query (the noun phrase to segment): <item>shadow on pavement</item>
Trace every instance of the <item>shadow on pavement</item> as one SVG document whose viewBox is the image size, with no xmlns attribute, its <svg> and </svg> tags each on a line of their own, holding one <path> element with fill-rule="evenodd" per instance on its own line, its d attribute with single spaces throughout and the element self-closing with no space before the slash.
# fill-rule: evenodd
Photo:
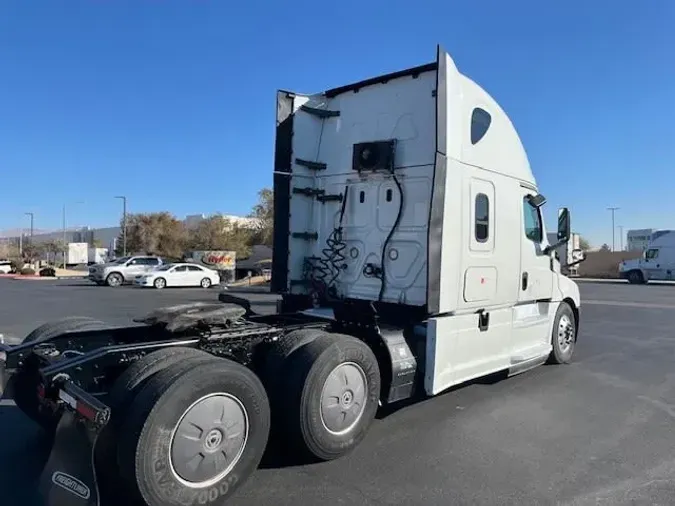
<svg viewBox="0 0 675 506">
<path fill-rule="evenodd" d="M 0 462 L 0 476 L 1 504 L 9 506 L 43 506 L 37 491 L 37 481 L 50 452 L 50 444 L 45 433 L 14 406 L 0 406 L 0 430 L 2 434 L 0 441 L 3 452 L 3 458 Z M 21 434 L 20 438 L 11 436 L 17 433 Z"/>
</svg>

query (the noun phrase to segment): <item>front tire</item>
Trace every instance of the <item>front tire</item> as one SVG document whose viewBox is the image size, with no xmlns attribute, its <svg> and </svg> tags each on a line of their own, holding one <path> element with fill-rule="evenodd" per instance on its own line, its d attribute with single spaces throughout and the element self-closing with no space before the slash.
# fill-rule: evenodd
<svg viewBox="0 0 675 506">
<path fill-rule="evenodd" d="M 163 289 L 165 288 L 167 284 L 165 279 L 160 277 L 160 278 L 155 279 L 153 285 L 156 289 Z"/>
<path fill-rule="evenodd" d="M 637 270 L 633 270 L 628 273 L 628 279 L 630 284 L 644 284 L 645 282 L 644 277 L 641 271 Z"/>
<path fill-rule="evenodd" d="M 106 280 L 106 284 L 111 287 L 117 287 L 121 286 L 124 282 L 124 279 L 121 274 L 117 273 L 112 273 L 107 276 Z"/>
<path fill-rule="evenodd" d="M 341 334 L 327 334 L 316 339 L 298 349 L 290 358 L 286 369 L 285 388 L 288 407 L 285 412 L 285 423 L 289 436 L 308 454 L 320 460 L 333 460 L 351 451 L 363 440 L 374 419 L 377 410 L 381 383 L 379 365 L 373 352 L 365 343 L 353 337 Z"/>
<path fill-rule="evenodd" d="M 561 302 L 556 314 L 553 326 L 552 337 L 552 349 L 547 363 L 556 364 L 566 364 L 571 362 L 577 339 L 576 330 L 577 332 L 577 324 L 575 315 L 569 304 L 565 302 Z"/>
<path fill-rule="evenodd" d="M 181 364 L 176 364 L 151 377 L 136 398 L 122 429 L 118 459 L 120 471 L 135 497 L 150 506 L 179 506 L 188 503 L 201 504 L 224 503 L 258 466 L 267 443 L 270 425 L 270 411 L 266 393 L 258 378 L 246 367 L 226 359 L 219 359 L 196 367 L 181 368 Z"/>
</svg>

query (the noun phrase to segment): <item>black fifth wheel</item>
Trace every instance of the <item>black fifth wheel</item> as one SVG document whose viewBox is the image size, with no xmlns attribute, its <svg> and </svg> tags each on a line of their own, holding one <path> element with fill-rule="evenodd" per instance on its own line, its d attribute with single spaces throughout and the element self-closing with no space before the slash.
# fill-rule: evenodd
<svg viewBox="0 0 675 506">
<path fill-rule="evenodd" d="M 118 455 L 120 471 L 132 495 L 151 506 L 165 506 L 191 504 L 223 504 L 258 466 L 266 446 L 270 427 L 270 410 L 267 396 L 260 380 L 246 367 L 226 359 L 218 359 L 195 367 L 187 367 L 177 364 L 170 366 L 149 379 L 135 399 L 121 433 Z"/>
</svg>

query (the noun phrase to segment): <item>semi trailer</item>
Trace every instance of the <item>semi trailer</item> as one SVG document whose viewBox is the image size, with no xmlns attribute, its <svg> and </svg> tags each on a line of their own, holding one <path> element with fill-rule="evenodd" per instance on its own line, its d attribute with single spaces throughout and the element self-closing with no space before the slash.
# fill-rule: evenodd
<svg viewBox="0 0 675 506">
<path fill-rule="evenodd" d="M 541 212 L 544 204 L 520 139 L 508 116 L 485 90 L 459 72 L 451 57 L 438 46 L 435 62 L 310 95 L 278 90 L 274 172 L 274 245 L 271 286 L 280 296 L 276 314 L 257 315 L 247 301 L 222 292 L 218 301 L 162 308 L 126 326 L 113 326 L 85 317 L 70 317 L 38 327 L 18 346 L 0 348 L 0 383 L 5 395 L 52 437 L 52 449 L 38 486 L 47 506 L 72 506 L 143 503 L 152 506 L 223 504 L 257 467 L 272 433 L 290 450 L 316 460 L 332 460 L 347 454 L 364 439 L 379 407 L 439 393 L 471 379 L 501 371 L 516 374 L 546 363 L 565 364 L 572 360 L 579 329 L 580 296 L 577 285 L 562 274 L 554 253 L 570 238 L 570 212 L 559 209 L 556 241 L 548 241 Z"/>
</svg>

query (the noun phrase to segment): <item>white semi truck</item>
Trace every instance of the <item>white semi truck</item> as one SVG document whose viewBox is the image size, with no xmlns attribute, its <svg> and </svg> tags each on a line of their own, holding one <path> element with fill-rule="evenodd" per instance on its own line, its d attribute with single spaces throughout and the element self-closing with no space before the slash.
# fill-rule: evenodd
<svg viewBox="0 0 675 506">
<path fill-rule="evenodd" d="M 621 277 L 634 284 L 642 284 L 646 283 L 650 280 L 660 281 L 669 280 L 675 280 L 675 232 L 671 231 L 658 231 L 653 234 L 647 246 L 643 252 L 640 258 L 622 261 L 619 265 L 619 273 Z"/>
<path fill-rule="evenodd" d="M 451 57 L 438 47 L 436 62 L 311 95 L 278 91 L 274 176 L 275 218 L 272 288 L 282 296 L 276 315 L 257 315 L 246 301 L 221 292 L 218 304 L 196 304 L 164 308 L 126 328 L 84 318 L 69 318 L 37 328 L 20 347 L 0 347 L 0 382 L 19 407 L 55 438 L 40 484 L 47 506 L 97 505 L 102 494 L 114 504 L 145 503 L 149 506 L 222 505 L 259 465 L 273 424 L 290 451 L 322 460 L 336 459 L 356 447 L 366 435 L 379 407 L 419 396 L 433 396 L 456 384 L 501 370 L 516 374 L 545 363 L 570 363 L 576 346 L 581 302 L 577 285 L 562 274 L 553 252 L 570 238 L 570 217 L 567 209 L 560 209 L 555 245 L 547 241 L 541 210 L 545 200 L 538 189 L 521 142 L 508 116 L 484 90 L 458 71 Z"/>
</svg>

